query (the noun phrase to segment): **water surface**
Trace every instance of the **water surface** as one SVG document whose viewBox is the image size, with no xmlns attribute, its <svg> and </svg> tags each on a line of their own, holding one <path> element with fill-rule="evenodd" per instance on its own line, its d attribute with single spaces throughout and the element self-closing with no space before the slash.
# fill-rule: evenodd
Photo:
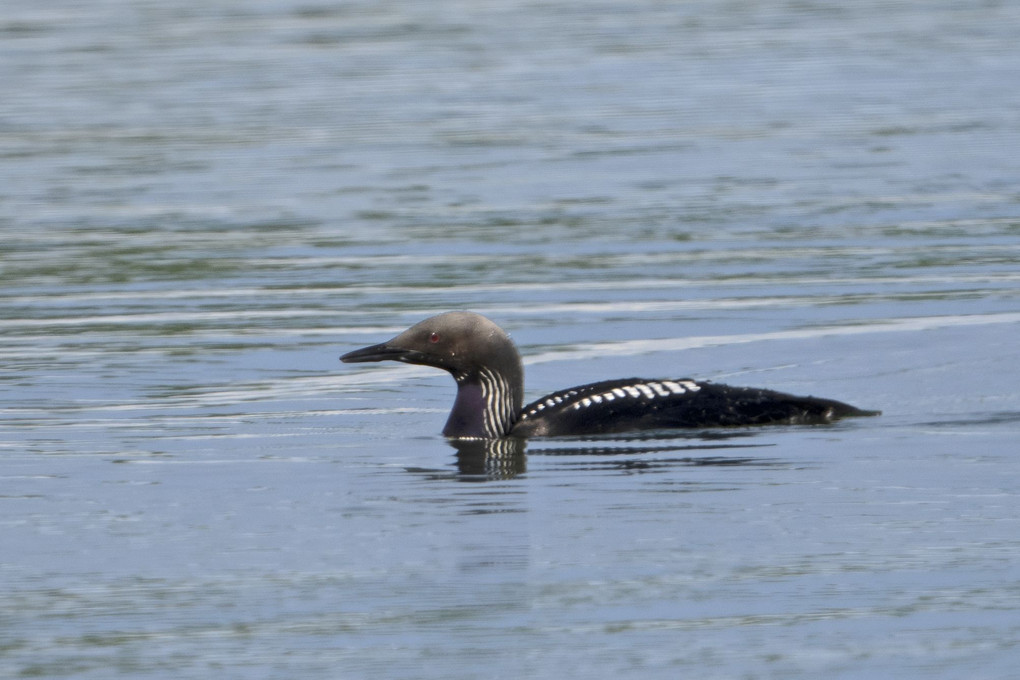
<svg viewBox="0 0 1020 680">
<path fill-rule="evenodd" d="M 0 355 L 0 676 L 50 678 L 404 678 L 549 677 L 1006 678 L 1020 664 L 1020 477 L 1017 466 L 1020 299 L 1019 11 L 1008 3 L 659 3 L 266 2 L 54 2 L 9 8 L 0 21 Z M 610 376 L 689 377 L 838 398 L 885 415 L 828 426 L 675 433 L 642 439 L 531 441 L 525 450 L 457 450 L 439 435 L 454 393 L 448 375 L 403 365 L 340 365 L 336 357 L 446 309 L 475 309 L 508 328 L 525 356 L 528 397 Z"/>
</svg>

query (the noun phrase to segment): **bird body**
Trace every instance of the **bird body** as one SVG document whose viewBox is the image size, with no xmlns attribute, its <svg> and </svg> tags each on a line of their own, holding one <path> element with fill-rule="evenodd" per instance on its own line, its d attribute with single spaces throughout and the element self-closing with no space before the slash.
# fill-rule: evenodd
<svg viewBox="0 0 1020 680">
<path fill-rule="evenodd" d="M 600 381 L 555 392 L 528 404 L 523 405 L 523 369 L 519 352 L 506 332 L 486 317 L 470 312 L 449 312 L 426 319 L 388 341 L 344 354 L 340 360 L 349 363 L 391 360 L 437 367 L 450 372 L 458 386 L 457 396 L 443 432 L 447 437 L 487 439 L 601 435 L 675 428 L 702 428 L 780 424 L 825 424 L 844 417 L 879 415 L 877 411 L 866 411 L 835 400 L 797 396 L 764 389 L 737 387 L 689 379 L 652 379 L 632 378 Z"/>
</svg>

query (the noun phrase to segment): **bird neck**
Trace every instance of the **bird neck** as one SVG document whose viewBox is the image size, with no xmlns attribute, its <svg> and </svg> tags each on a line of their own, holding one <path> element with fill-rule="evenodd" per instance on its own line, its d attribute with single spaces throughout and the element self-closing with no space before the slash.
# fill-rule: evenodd
<svg viewBox="0 0 1020 680">
<path fill-rule="evenodd" d="M 445 436 L 455 438 L 475 438 L 494 439 L 507 436 L 522 410 L 523 396 L 523 374 L 522 370 L 499 372 L 486 368 L 467 373 L 453 374 L 458 386 L 456 399 L 443 432 Z"/>
</svg>

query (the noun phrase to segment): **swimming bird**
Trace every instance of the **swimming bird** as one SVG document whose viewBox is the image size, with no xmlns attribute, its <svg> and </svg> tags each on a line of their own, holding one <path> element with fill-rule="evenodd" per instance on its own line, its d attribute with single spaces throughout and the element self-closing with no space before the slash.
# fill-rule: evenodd
<svg viewBox="0 0 1020 680">
<path fill-rule="evenodd" d="M 449 371 L 458 386 L 455 401 L 442 433 L 447 437 L 487 439 L 601 435 L 678 428 L 706 428 L 779 424 L 824 424 L 846 417 L 879 415 L 878 411 L 866 411 L 835 400 L 792 395 L 764 389 L 737 387 L 686 378 L 678 379 L 627 378 L 595 382 L 554 392 L 528 404 L 523 405 L 524 373 L 520 355 L 509 335 L 490 319 L 472 312 L 454 311 L 427 318 L 388 341 L 346 353 L 339 360 L 347 363 L 393 361 L 429 366 Z"/>
</svg>

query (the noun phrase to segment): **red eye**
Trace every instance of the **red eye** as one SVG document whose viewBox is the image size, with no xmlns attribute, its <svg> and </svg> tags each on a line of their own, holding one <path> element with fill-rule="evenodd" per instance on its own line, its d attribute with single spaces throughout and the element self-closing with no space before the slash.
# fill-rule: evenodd
<svg viewBox="0 0 1020 680">
<path fill-rule="evenodd" d="M 432 343 L 436 343 L 440 341 L 440 336 L 437 332 L 432 332 L 429 337 L 429 341 Z"/>
</svg>

